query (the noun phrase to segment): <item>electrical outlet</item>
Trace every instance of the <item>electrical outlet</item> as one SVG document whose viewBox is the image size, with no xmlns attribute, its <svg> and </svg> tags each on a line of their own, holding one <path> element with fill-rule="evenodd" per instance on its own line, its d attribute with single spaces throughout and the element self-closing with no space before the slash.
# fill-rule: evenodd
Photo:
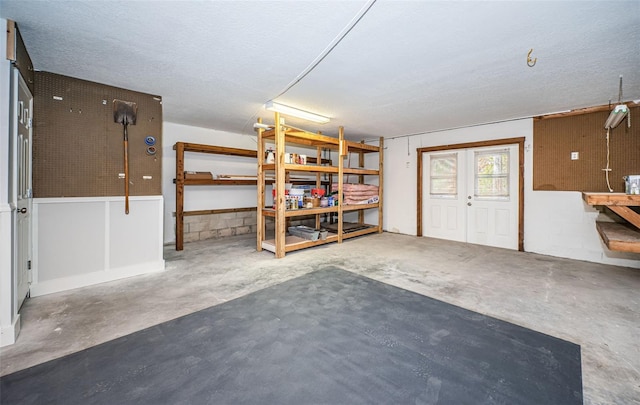
<svg viewBox="0 0 640 405">
<path fill-rule="evenodd" d="M 119 173 L 118 176 L 119 179 L 124 179 L 125 177 L 125 173 Z"/>
<path fill-rule="evenodd" d="M 571 160 L 579 160 L 579 152 L 571 152 Z"/>
<path fill-rule="evenodd" d="M 406 168 L 410 168 L 410 161 L 406 161 Z"/>
</svg>

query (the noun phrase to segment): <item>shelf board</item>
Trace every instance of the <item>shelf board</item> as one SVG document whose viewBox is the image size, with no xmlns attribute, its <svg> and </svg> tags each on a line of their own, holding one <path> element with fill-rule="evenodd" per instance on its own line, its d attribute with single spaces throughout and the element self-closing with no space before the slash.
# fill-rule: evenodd
<svg viewBox="0 0 640 405">
<path fill-rule="evenodd" d="M 238 156 L 252 158 L 257 158 L 257 151 L 244 149 L 225 147 L 211 145 L 179 142 L 184 146 L 184 152 L 195 152 L 206 153 L 219 154 L 233 156 Z M 174 151 L 177 148 L 175 143 L 173 147 Z"/>
<path fill-rule="evenodd" d="M 606 193 L 582 192 L 583 199 L 587 204 L 592 205 L 617 206 L 640 206 L 640 195 L 634 195 L 622 193 Z"/>
<path fill-rule="evenodd" d="M 308 240 L 295 236 L 287 235 L 285 238 L 285 252 L 289 252 L 338 241 L 338 235 L 330 232 L 325 240 L 320 240 L 314 241 Z M 368 228 L 358 230 L 345 233 L 343 231 L 343 239 L 352 238 L 378 232 L 378 227 L 373 225 L 368 225 Z M 263 240 L 261 245 L 263 249 L 275 253 L 276 250 L 275 245 L 275 239 Z"/>
<path fill-rule="evenodd" d="M 303 208 L 296 209 L 292 210 L 290 209 L 285 211 L 285 217 L 294 217 L 299 216 L 320 214 L 329 213 L 337 213 L 339 206 L 334 206 L 332 207 L 325 207 Z M 369 209 L 377 209 L 379 206 L 378 202 L 373 204 L 365 204 L 343 205 L 343 212 L 349 211 L 353 211 Z M 265 208 L 263 211 L 263 215 L 273 217 L 276 215 L 276 210 L 272 208 Z"/>
<path fill-rule="evenodd" d="M 346 175 L 354 174 L 359 175 L 379 175 L 379 170 L 370 169 L 354 168 L 344 168 L 342 172 Z"/>
<path fill-rule="evenodd" d="M 183 183 L 185 185 L 256 185 L 257 181 L 254 179 L 243 180 L 239 179 L 229 179 L 225 180 L 217 179 L 185 179 Z M 176 181 L 174 178 L 174 184 Z"/>
<path fill-rule="evenodd" d="M 330 166 L 301 165 L 297 164 L 285 164 L 285 170 L 291 172 L 298 172 L 329 173 L 338 174 L 338 167 Z"/>
<path fill-rule="evenodd" d="M 185 179 L 183 185 L 188 185 L 257 185 L 257 179 L 229 179 L 225 180 L 221 179 Z M 307 180 L 295 179 L 290 181 L 290 183 L 298 185 L 316 185 L 316 180 L 309 179 Z M 276 181 L 272 179 L 267 179 L 264 183 L 271 185 Z M 327 181 L 321 181 L 322 186 L 331 184 Z M 176 184 L 176 179 L 173 179 L 173 183 Z"/>
<path fill-rule="evenodd" d="M 307 163 L 313 164 L 317 164 L 317 160 L 319 160 L 315 157 L 307 156 Z M 330 165 L 332 164 L 332 160 L 331 159 L 321 158 L 321 164 L 325 164 Z"/>
<path fill-rule="evenodd" d="M 596 227 L 601 237 L 608 248 L 613 251 L 618 251 L 640 253 L 640 230 L 627 224 L 611 222 L 596 222 Z"/>
<path fill-rule="evenodd" d="M 285 142 L 310 146 L 321 146 L 336 149 L 339 147 L 339 139 L 329 136 L 313 133 L 299 129 L 287 128 L 285 131 Z M 379 153 L 380 149 L 378 146 L 366 144 L 345 140 L 349 152 L 358 153 L 356 152 L 371 153 Z M 271 139 L 275 138 L 275 130 L 271 129 L 263 132 L 263 139 Z"/>
<path fill-rule="evenodd" d="M 324 207 L 304 208 L 285 210 L 285 217 L 293 217 L 311 215 L 329 213 L 333 212 L 338 213 L 338 209 L 337 205 L 332 207 Z M 272 208 L 266 208 L 262 211 L 264 216 L 275 217 L 276 213 L 276 210 Z"/>
<path fill-rule="evenodd" d="M 361 152 L 368 153 L 379 152 L 379 147 L 377 146 L 366 144 L 350 141 L 346 141 L 349 152 L 358 152 L 363 151 Z M 355 151 L 351 150 L 355 148 Z"/>
<path fill-rule="evenodd" d="M 288 144 L 293 144 L 317 147 L 319 146 L 327 148 L 336 149 L 339 147 L 339 140 L 335 138 L 298 129 L 287 128 L 285 131 L 285 142 Z M 271 129 L 263 132 L 262 137 L 265 139 L 275 139 L 275 129 Z"/>
<path fill-rule="evenodd" d="M 251 211 L 255 211 L 258 209 L 255 207 L 246 207 L 242 208 L 238 208 L 216 209 L 205 210 L 187 211 L 183 211 L 183 216 L 185 217 L 190 216 L 209 215 L 227 213 L 246 212 Z M 175 211 L 173 215 L 175 218 Z"/>
<path fill-rule="evenodd" d="M 379 203 L 375 203 L 371 204 L 359 204 L 343 205 L 343 211 L 353 211 L 357 210 L 370 209 L 377 208 L 379 207 Z"/>
<path fill-rule="evenodd" d="M 343 237 L 346 235 L 356 234 L 357 237 L 360 232 L 371 233 L 370 229 L 378 230 L 377 225 L 373 225 L 369 224 L 348 222 L 343 222 Z M 324 228 L 329 230 L 330 232 L 337 233 L 338 223 L 332 223 L 330 224 L 325 224 Z"/>
<path fill-rule="evenodd" d="M 339 169 L 338 167 L 330 166 L 303 165 L 298 164 L 284 164 L 285 170 L 289 172 L 301 172 L 326 173 L 337 174 Z M 263 164 L 263 171 L 275 171 L 277 165 L 273 164 Z"/>
<path fill-rule="evenodd" d="M 378 233 L 378 227 L 374 225 L 368 225 L 368 227 L 366 228 L 346 233 L 343 232 L 343 239 L 345 239 L 352 238 L 369 234 L 374 233 Z"/>
<path fill-rule="evenodd" d="M 338 235 L 329 233 L 326 239 L 324 240 L 319 239 L 315 241 L 308 240 L 295 236 L 290 235 L 285 237 L 285 252 L 289 252 L 306 248 L 335 242 L 338 240 Z M 264 240 L 261 245 L 263 249 L 269 251 L 273 253 L 276 251 L 275 244 L 275 239 L 270 239 L 268 240 Z"/>
<path fill-rule="evenodd" d="M 287 183 L 291 183 L 294 185 L 310 185 L 315 186 L 317 183 L 317 181 L 312 179 L 307 179 L 309 180 L 291 180 Z M 330 182 L 325 180 L 321 180 L 319 184 L 328 186 L 331 184 Z M 268 180 L 264 183 L 267 184 L 271 184 L 275 183 L 275 180 Z"/>
</svg>

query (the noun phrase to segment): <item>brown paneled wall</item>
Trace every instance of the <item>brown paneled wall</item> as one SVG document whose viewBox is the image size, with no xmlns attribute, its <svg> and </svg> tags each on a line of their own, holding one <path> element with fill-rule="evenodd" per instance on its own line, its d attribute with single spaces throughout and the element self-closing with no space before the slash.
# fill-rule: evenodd
<svg viewBox="0 0 640 405">
<path fill-rule="evenodd" d="M 119 178 L 119 173 L 124 173 L 123 125 L 113 122 L 113 100 L 118 99 L 137 103 L 137 123 L 128 126 L 130 195 L 135 196 L 161 195 L 162 129 L 162 107 L 160 97 L 46 72 L 35 72 L 33 148 L 33 189 L 35 198 L 60 197 L 95 197 L 124 195 L 124 180 Z M 156 155 L 147 154 L 146 136 L 156 137 Z M 150 180 L 142 177 L 151 176 Z"/>
<path fill-rule="evenodd" d="M 571 116 L 534 120 L 533 189 L 541 190 L 608 192 L 604 171 L 607 161 L 606 131 L 603 127 L 610 112 L 603 111 Z M 626 175 L 640 174 L 640 107 L 630 108 L 631 120 L 631 128 L 627 128 L 627 119 L 610 132 L 610 183 L 615 192 L 624 192 L 624 181 L 622 177 Z M 571 152 L 579 152 L 579 160 L 571 160 Z"/>
</svg>

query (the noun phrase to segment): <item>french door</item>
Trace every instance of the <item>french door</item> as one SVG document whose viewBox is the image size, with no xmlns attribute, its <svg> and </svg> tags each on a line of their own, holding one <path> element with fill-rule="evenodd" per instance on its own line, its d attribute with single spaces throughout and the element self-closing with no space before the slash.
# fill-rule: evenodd
<svg viewBox="0 0 640 405">
<path fill-rule="evenodd" d="M 422 227 L 424 236 L 512 249 L 518 249 L 519 213 L 519 156 L 517 144 L 428 152 L 423 155 L 423 164 Z"/>
</svg>

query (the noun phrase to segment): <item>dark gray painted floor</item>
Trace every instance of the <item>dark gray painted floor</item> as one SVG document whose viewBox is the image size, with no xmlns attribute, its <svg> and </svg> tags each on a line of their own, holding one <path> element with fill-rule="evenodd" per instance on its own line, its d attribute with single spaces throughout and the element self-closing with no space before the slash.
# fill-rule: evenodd
<svg viewBox="0 0 640 405">
<path fill-rule="evenodd" d="M 1 404 L 204 404 L 253 403 L 257 404 L 364 403 L 468 404 L 582 404 L 580 347 L 572 343 L 451 305 L 336 268 L 326 268 L 222 304 L 141 331 L 71 355 L 5 376 L 1 380 Z"/>
</svg>

